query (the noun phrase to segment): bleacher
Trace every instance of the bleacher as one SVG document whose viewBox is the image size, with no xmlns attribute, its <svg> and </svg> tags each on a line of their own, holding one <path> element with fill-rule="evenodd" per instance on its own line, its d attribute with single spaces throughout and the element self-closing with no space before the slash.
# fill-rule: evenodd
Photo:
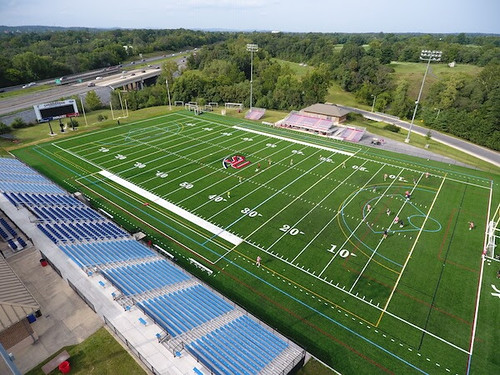
<svg viewBox="0 0 500 375">
<path fill-rule="evenodd" d="M 64 243 L 68 242 L 85 241 L 108 240 L 124 238 L 129 237 L 129 234 L 110 222 L 55 222 L 49 223 L 38 224 L 38 228 L 43 228 L 46 230 L 40 229 L 45 233 L 52 233 L 51 239 L 56 243 L 62 242 Z"/>
<path fill-rule="evenodd" d="M 172 293 L 139 302 L 136 304 L 149 315 L 166 331 L 173 337 L 183 333 L 232 310 L 233 306 L 205 287 L 201 285 L 198 285 L 187 288 L 178 290 Z"/>
<path fill-rule="evenodd" d="M 347 127 L 344 131 L 341 136 L 343 140 L 356 143 L 359 142 L 365 133 L 366 129 L 362 128 Z"/>
<path fill-rule="evenodd" d="M 186 345 L 186 349 L 202 362 L 206 367 L 215 372 L 221 372 L 225 374 L 256 374 L 273 361 L 284 350 L 289 346 L 285 341 L 270 332 L 248 317 L 246 316 L 241 316 L 228 324 Z"/>
<path fill-rule="evenodd" d="M 246 113 L 245 118 L 251 120 L 260 120 L 264 115 L 266 111 L 266 109 L 253 107 Z"/>
<path fill-rule="evenodd" d="M 15 237 L 17 234 L 17 232 L 9 225 L 5 219 L 0 217 L 0 232 L 1 236 L 5 239 L 7 239 L 10 237 Z"/>
<path fill-rule="evenodd" d="M 81 267 L 90 267 L 103 265 L 118 262 L 131 261 L 153 257 L 157 254 L 145 246 L 134 240 L 128 240 L 110 241 L 100 242 L 69 244 L 59 246 L 71 259 Z"/>
<path fill-rule="evenodd" d="M 165 260 L 158 260 L 151 262 L 140 263 L 114 268 L 106 269 L 102 271 L 103 276 L 109 280 L 126 296 L 138 294 L 148 291 L 160 289 L 166 286 L 189 280 L 190 277 L 169 263 Z"/>
<path fill-rule="evenodd" d="M 138 241 L 131 239 L 129 234 L 58 187 L 39 175 L 33 170 L 16 160 L 0 158 L 0 190 L 15 207 L 25 207 L 37 218 L 39 230 L 53 241 L 76 264 L 87 271 L 98 267 L 102 276 L 121 292 L 127 301 L 134 303 L 173 339 L 180 339 L 186 342 L 186 349 L 210 370 L 218 374 L 268 374 L 281 373 L 299 358 L 304 356 L 304 351 L 292 344 L 287 343 L 275 334 L 245 316 L 230 303 Z M 0 234 L 14 250 L 27 245 L 9 225 L 5 225 L 0 219 Z M 290 357 L 281 353 L 291 351 Z"/>
<path fill-rule="evenodd" d="M 20 205 L 31 206 L 61 206 L 65 207 L 72 206 L 77 206 L 86 207 L 84 204 L 75 198 L 69 195 L 38 194 L 23 193 L 7 192 L 3 192 L 7 199 L 16 206 Z"/>
<path fill-rule="evenodd" d="M 332 120 L 325 119 L 312 116 L 309 116 L 292 111 L 285 119 L 280 122 L 281 126 L 316 132 L 327 135 L 331 134 L 335 128 L 333 124 Z"/>
</svg>

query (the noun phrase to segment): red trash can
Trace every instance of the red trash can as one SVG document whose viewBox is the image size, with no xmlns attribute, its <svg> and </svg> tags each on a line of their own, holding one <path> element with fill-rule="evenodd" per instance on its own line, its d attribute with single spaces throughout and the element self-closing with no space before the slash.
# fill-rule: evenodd
<svg viewBox="0 0 500 375">
<path fill-rule="evenodd" d="M 41 260 L 40 258 L 40 263 L 42 267 L 46 267 L 48 264 L 47 260 L 43 258 Z"/>
<path fill-rule="evenodd" d="M 65 374 L 69 373 L 71 369 L 68 361 L 63 361 L 58 367 L 61 372 L 61 373 Z"/>
</svg>

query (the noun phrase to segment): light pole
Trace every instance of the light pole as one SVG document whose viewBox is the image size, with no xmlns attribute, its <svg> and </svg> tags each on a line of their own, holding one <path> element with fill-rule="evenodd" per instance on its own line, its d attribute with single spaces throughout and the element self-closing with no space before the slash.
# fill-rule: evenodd
<svg viewBox="0 0 500 375">
<path fill-rule="evenodd" d="M 251 55 L 251 70 L 250 89 L 250 109 L 252 109 L 253 104 L 252 100 L 253 92 L 253 53 L 258 51 L 258 45 L 256 44 L 247 44 L 247 51 L 250 51 Z"/>
<path fill-rule="evenodd" d="M 415 108 L 412 117 L 407 137 L 406 136 L 405 142 L 409 144 L 410 136 L 414 121 L 420 100 L 424 85 L 431 61 L 440 61 L 441 59 L 442 51 L 438 51 L 422 50 L 420 57 L 421 60 L 427 60 L 427 65 L 426 69 L 417 99 L 415 103 Z"/>
<path fill-rule="evenodd" d="M 170 112 L 172 109 L 171 103 L 171 99 L 170 95 L 169 86 L 168 79 L 166 79 L 166 85 L 168 97 L 169 107 Z"/>
<path fill-rule="evenodd" d="M 377 96 L 372 94 L 371 97 L 373 97 L 373 101 L 371 110 L 372 114 L 374 112 L 374 108 Z"/>
<path fill-rule="evenodd" d="M 79 96 L 82 108 L 83 114 L 84 115 L 85 125 L 88 126 L 87 118 L 86 116 L 83 100 L 81 96 Z"/>
</svg>

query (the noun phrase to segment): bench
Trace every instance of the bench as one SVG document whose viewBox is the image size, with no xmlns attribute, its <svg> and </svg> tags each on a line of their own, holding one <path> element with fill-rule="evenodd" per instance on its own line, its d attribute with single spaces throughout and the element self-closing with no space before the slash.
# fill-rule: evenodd
<svg viewBox="0 0 500 375">
<path fill-rule="evenodd" d="M 42 365 L 42 370 L 44 374 L 48 374 L 58 367 L 61 363 L 69 359 L 70 357 L 69 353 L 65 350 L 64 351 L 60 353 L 55 357 L 43 366 Z"/>
</svg>

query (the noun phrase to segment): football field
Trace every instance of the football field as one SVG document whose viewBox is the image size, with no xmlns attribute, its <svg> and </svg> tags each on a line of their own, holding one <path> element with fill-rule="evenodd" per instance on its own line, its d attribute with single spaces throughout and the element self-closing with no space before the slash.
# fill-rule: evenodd
<svg viewBox="0 0 500 375">
<path fill-rule="evenodd" d="M 499 200 L 498 187 L 499 175 L 489 176 L 484 173 L 316 136 L 206 113 L 200 116 L 183 111 L 66 138 L 15 152 L 17 156 L 69 190 L 83 192 L 95 207 L 103 210 L 129 231 L 142 231 L 153 244 L 175 256 L 178 262 L 341 372 L 349 374 L 403 373 L 427 374 L 495 373 L 500 367 L 492 358 L 500 335 L 491 328 L 476 332 L 477 310 L 483 264 L 481 256 L 484 246 L 486 225 Z M 482 307 L 499 312 L 497 297 L 481 300 Z M 476 341 L 480 343 L 480 361 L 471 356 Z M 489 276 L 498 263 L 486 268 Z"/>
</svg>

